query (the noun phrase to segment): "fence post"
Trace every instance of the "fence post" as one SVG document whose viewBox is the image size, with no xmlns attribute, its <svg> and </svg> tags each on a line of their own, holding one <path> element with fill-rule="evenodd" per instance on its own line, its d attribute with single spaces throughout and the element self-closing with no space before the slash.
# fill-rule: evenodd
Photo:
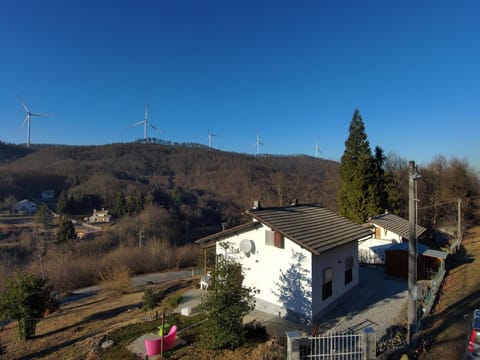
<svg viewBox="0 0 480 360">
<path fill-rule="evenodd" d="M 375 360 L 376 358 L 376 334 L 374 329 L 370 327 L 368 327 L 364 329 L 365 341 L 365 350 L 366 360 Z"/>
<path fill-rule="evenodd" d="M 286 331 L 287 341 L 287 360 L 300 360 L 300 332 L 298 331 L 288 331 L 287 333 Z"/>
</svg>

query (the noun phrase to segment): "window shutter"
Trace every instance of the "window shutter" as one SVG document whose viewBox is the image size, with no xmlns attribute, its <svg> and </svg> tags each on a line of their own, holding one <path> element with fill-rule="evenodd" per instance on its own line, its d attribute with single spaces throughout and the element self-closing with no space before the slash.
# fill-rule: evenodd
<svg viewBox="0 0 480 360">
<path fill-rule="evenodd" d="M 284 248 L 284 241 L 283 236 L 280 232 L 276 231 L 274 233 L 274 246 L 280 248 Z"/>
</svg>

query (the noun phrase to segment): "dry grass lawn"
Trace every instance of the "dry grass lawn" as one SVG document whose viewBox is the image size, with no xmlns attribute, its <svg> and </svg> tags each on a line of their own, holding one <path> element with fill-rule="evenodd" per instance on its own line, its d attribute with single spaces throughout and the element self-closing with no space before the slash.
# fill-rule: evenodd
<svg viewBox="0 0 480 360">
<path fill-rule="evenodd" d="M 147 315 L 142 309 L 143 288 L 138 291 L 122 295 L 106 294 L 102 292 L 61 306 L 60 310 L 47 316 L 37 324 L 36 338 L 21 342 L 15 339 L 16 323 L 9 323 L 0 333 L 1 359 L 12 359 L 25 360 L 34 358 L 43 359 L 86 359 L 95 341 L 104 335 L 108 334 L 114 330 L 134 323 L 143 321 Z M 172 286 L 171 282 L 161 286 Z"/>
</svg>

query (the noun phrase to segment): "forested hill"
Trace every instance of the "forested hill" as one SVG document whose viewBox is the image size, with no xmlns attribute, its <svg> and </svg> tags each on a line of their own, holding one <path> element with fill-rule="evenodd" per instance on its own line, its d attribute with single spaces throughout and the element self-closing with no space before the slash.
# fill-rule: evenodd
<svg viewBox="0 0 480 360">
<path fill-rule="evenodd" d="M 339 184 L 338 163 L 306 156 L 256 156 L 215 150 L 201 146 L 183 145 L 126 143 L 97 146 L 57 146 L 29 149 L 19 146 L 2 144 L 0 159 L 0 200 L 12 195 L 17 199 L 38 197 L 42 190 L 55 190 L 56 197 L 63 191 L 71 198 L 81 202 L 82 206 L 77 206 L 75 211 L 89 213 L 93 207 L 114 208 L 119 192 L 126 195 L 141 194 L 146 198 L 146 203 L 169 208 L 173 207 L 187 219 L 191 217 L 210 225 L 215 218 L 219 225 L 226 221 L 237 222 L 241 213 L 252 205 L 253 200 L 261 200 L 264 205 L 274 206 L 288 204 L 293 198 L 303 202 L 319 203 L 336 211 L 336 196 Z"/>
</svg>

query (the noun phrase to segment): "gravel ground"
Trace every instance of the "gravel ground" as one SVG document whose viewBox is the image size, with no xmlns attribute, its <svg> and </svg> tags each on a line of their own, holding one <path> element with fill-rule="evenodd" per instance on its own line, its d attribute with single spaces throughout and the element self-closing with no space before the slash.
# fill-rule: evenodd
<svg viewBox="0 0 480 360">
<path fill-rule="evenodd" d="M 385 277 L 383 265 L 374 267 L 365 266 L 360 268 L 360 281 L 359 286 L 325 316 L 321 320 L 318 325 L 320 332 L 343 332 L 351 330 L 356 331 L 360 331 L 367 327 L 373 328 L 377 334 L 377 339 L 380 339 L 386 335 L 386 331 L 390 326 L 402 324 L 402 316 L 405 312 L 407 304 L 408 286 L 407 280 L 388 278 Z"/>
</svg>

